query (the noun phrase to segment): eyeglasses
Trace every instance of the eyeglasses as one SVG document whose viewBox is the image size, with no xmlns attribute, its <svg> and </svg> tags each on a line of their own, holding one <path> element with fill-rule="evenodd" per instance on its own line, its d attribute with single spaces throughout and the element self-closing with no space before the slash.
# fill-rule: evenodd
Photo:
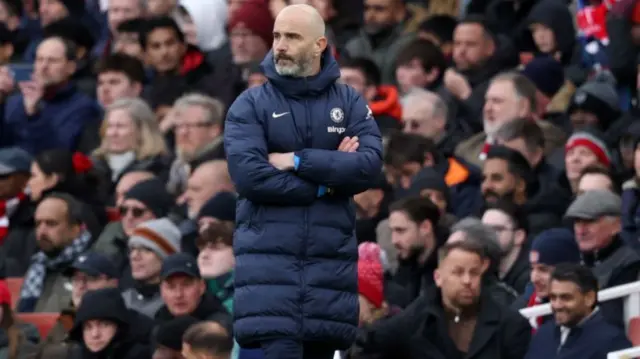
<svg viewBox="0 0 640 359">
<path fill-rule="evenodd" d="M 131 213 L 132 218 L 139 218 L 144 215 L 147 211 L 147 209 L 143 208 L 136 207 L 120 206 L 119 209 L 120 215 L 123 217 L 127 215 L 127 213 Z"/>
</svg>

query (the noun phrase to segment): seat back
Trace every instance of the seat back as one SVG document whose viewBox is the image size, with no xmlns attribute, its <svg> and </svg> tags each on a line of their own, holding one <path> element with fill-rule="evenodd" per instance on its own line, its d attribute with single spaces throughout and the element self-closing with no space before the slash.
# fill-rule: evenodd
<svg viewBox="0 0 640 359">
<path fill-rule="evenodd" d="M 58 318 L 60 314 L 58 313 L 15 313 L 17 321 L 25 323 L 33 324 L 37 327 L 39 332 L 43 341 L 47 337 L 49 333 L 56 323 Z"/>
<path fill-rule="evenodd" d="M 6 280 L 7 285 L 11 294 L 11 301 L 12 301 L 11 305 L 13 309 L 15 309 L 19 301 L 20 297 L 20 293 L 24 278 L 20 277 L 7 277 Z"/>
</svg>

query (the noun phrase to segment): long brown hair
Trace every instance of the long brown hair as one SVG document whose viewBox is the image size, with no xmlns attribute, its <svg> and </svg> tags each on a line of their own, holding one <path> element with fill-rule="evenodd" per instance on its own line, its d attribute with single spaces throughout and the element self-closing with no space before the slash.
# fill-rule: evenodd
<svg viewBox="0 0 640 359">
<path fill-rule="evenodd" d="M 2 319 L 0 322 L 0 328 L 4 329 L 7 333 L 8 339 L 8 359 L 18 359 L 18 350 L 23 339 L 22 333 L 18 327 L 17 327 L 13 312 L 9 304 L 1 304 L 2 312 Z"/>
</svg>

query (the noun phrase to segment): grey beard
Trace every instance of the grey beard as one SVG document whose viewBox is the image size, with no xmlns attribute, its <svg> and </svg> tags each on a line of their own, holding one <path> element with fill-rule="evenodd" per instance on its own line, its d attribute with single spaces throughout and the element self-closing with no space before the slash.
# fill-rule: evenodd
<svg viewBox="0 0 640 359">
<path fill-rule="evenodd" d="M 278 65 L 276 58 L 274 56 L 274 63 L 277 73 L 282 76 L 299 77 L 305 77 L 309 75 L 311 68 L 312 59 L 308 59 L 304 58 L 299 60 L 295 60 L 293 65 L 289 66 L 282 66 Z"/>
</svg>

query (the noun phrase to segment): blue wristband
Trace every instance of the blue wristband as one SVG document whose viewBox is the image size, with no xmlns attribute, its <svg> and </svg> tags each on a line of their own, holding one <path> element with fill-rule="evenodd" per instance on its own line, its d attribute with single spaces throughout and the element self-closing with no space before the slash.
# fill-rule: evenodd
<svg viewBox="0 0 640 359">
<path fill-rule="evenodd" d="M 321 185 L 318 187 L 317 196 L 317 197 L 321 197 L 326 194 L 327 191 L 327 187 L 325 186 Z"/>
<path fill-rule="evenodd" d="M 300 162 L 300 158 L 296 155 L 294 155 L 294 170 L 297 171 L 299 167 Z"/>
</svg>

